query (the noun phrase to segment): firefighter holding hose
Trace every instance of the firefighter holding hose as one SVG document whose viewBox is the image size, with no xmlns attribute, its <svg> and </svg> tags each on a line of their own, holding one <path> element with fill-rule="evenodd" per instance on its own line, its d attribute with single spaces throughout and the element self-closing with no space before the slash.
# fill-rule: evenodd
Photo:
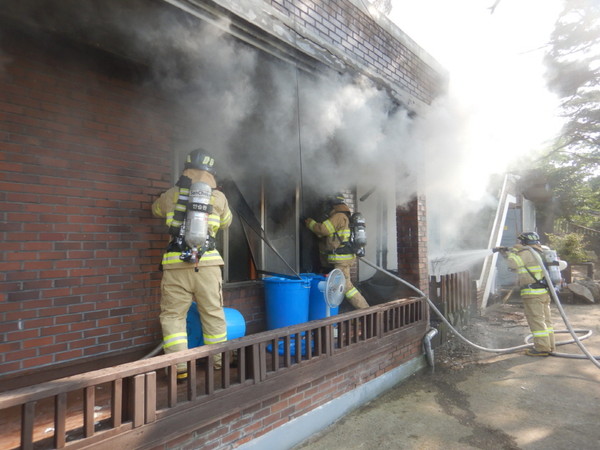
<svg viewBox="0 0 600 450">
<path fill-rule="evenodd" d="M 169 229 L 170 242 L 161 262 L 162 278 L 161 285 L 160 320 L 163 337 L 163 351 L 167 354 L 188 349 L 186 321 L 188 311 L 194 298 L 197 304 L 205 344 L 216 344 L 227 340 L 227 330 L 223 306 L 222 279 L 222 268 L 224 261 L 215 246 L 215 239 L 219 230 L 229 227 L 232 217 L 226 196 L 216 188 L 214 159 L 202 148 L 191 151 L 186 157 L 184 170 L 176 185 L 162 194 L 152 205 L 152 212 L 155 217 L 164 218 Z M 182 381 L 188 377 L 186 363 L 179 363 L 177 367 L 177 378 Z M 214 356 L 214 368 L 221 369 L 221 354 Z"/>
<path fill-rule="evenodd" d="M 512 248 L 498 247 L 493 250 L 498 251 L 507 259 L 507 263 L 510 270 L 517 273 L 518 282 L 520 287 L 520 294 L 523 301 L 525 315 L 533 338 L 533 348 L 527 349 L 525 353 L 530 356 L 546 356 L 555 351 L 555 339 L 551 316 L 549 289 L 554 289 L 553 285 L 549 286 L 544 276 L 544 272 L 537 258 L 531 253 L 531 249 L 539 254 L 541 261 L 545 260 L 543 248 L 540 244 L 539 235 L 535 232 L 524 232 L 518 236 L 519 243 Z"/>
<path fill-rule="evenodd" d="M 350 222 L 351 212 L 345 201 L 343 194 L 338 193 L 327 200 L 326 205 L 328 211 L 326 220 L 319 222 L 311 218 L 305 219 L 305 226 L 319 238 L 319 247 L 322 266 L 340 269 L 343 273 L 346 281 L 344 296 L 355 309 L 362 309 L 370 306 L 361 293 L 353 286 L 350 276 L 350 269 L 356 258 L 355 254 L 350 245 Z"/>
</svg>

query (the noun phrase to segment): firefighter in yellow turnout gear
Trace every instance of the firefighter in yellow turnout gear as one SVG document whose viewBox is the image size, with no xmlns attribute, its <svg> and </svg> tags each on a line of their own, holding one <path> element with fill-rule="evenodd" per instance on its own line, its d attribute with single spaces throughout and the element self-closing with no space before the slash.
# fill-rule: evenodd
<svg viewBox="0 0 600 450">
<path fill-rule="evenodd" d="M 169 246 L 162 259 L 161 306 L 160 320 L 163 336 L 163 349 L 166 354 L 188 349 L 186 319 L 192 300 L 196 301 L 201 320 L 204 344 L 216 344 L 227 340 L 227 330 L 223 306 L 222 281 L 222 267 L 224 262 L 214 244 L 218 230 L 228 228 L 233 218 L 225 195 L 217 189 L 214 166 L 214 159 L 201 148 L 189 153 L 186 159 L 185 168 L 177 184 L 162 194 L 152 205 L 152 212 L 155 217 L 165 218 L 169 231 L 172 236 Z M 197 182 L 204 183 L 210 187 L 210 204 L 205 206 L 207 225 L 207 243 L 196 257 L 189 261 L 189 247 L 184 240 L 176 238 L 181 228 L 186 226 L 185 218 L 191 206 L 187 203 L 190 187 Z M 177 364 L 178 380 L 187 378 L 187 364 Z M 215 368 L 221 368 L 221 355 L 216 355 L 214 359 Z"/>
<path fill-rule="evenodd" d="M 311 218 L 305 219 L 305 226 L 319 238 L 319 248 L 321 260 L 323 267 L 331 267 L 339 269 L 343 272 L 346 282 L 344 296 L 355 309 L 361 309 L 369 307 L 369 305 L 361 293 L 352 285 L 350 274 L 350 269 L 356 258 L 349 246 L 350 232 L 350 209 L 346 204 L 343 194 L 337 194 L 330 199 L 330 210 L 327 219 L 320 223 Z"/>
<path fill-rule="evenodd" d="M 551 315 L 549 289 L 554 289 L 552 285 L 548 286 L 544 276 L 543 269 L 529 248 L 539 253 L 543 262 L 543 256 L 538 234 L 534 232 L 526 232 L 518 236 L 519 243 L 508 251 L 501 252 L 507 259 L 507 263 L 510 270 L 516 272 L 520 289 L 520 294 L 523 301 L 525 315 L 533 338 L 533 349 L 527 349 L 526 354 L 532 356 L 546 356 L 555 351 L 555 338 Z"/>
</svg>

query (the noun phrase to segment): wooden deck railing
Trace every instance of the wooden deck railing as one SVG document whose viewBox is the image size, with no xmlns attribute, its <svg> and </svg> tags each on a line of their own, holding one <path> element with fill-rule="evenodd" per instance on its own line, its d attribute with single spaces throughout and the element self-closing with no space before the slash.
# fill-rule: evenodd
<svg viewBox="0 0 600 450">
<path fill-rule="evenodd" d="M 598 239 L 600 238 L 600 231 L 590 228 L 586 227 L 566 221 L 557 221 L 555 225 L 556 231 L 562 233 L 575 233 L 582 234 L 591 238 Z"/>
<path fill-rule="evenodd" d="M 474 291 L 470 273 L 466 271 L 457 273 L 430 277 L 429 290 L 430 298 L 435 305 L 451 324 L 455 326 L 463 325 L 467 323 L 471 314 L 473 313 L 472 309 L 477 307 L 473 295 Z M 442 341 L 446 339 L 447 333 L 446 327 L 441 322 L 440 329 L 440 337 Z M 432 312 L 432 321 L 440 322 L 439 318 Z"/>
<path fill-rule="evenodd" d="M 219 344 L 200 347 L 168 355 L 163 355 L 52 381 L 0 394 L 0 426 L 3 431 L 0 440 L 0 448 L 42 449 L 47 448 L 81 448 L 93 445 L 100 448 L 129 448 L 142 436 L 161 434 L 164 439 L 178 437 L 174 432 L 183 433 L 231 412 L 233 406 L 256 403 L 259 392 L 256 387 L 285 372 L 287 383 L 293 383 L 294 376 L 288 377 L 297 369 L 342 353 L 357 346 L 384 338 L 426 318 L 424 299 L 403 299 L 372 307 L 298 325 L 260 333 Z M 187 362 L 189 375 L 187 381 L 178 384 L 176 378 L 176 363 Z M 211 355 L 222 353 L 223 370 L 215 370 Z M 236 367 L 229 367 L 233 354 L 237 363 Z M 189 418 L 193 409 L 193 421 Z"/>
</svg>

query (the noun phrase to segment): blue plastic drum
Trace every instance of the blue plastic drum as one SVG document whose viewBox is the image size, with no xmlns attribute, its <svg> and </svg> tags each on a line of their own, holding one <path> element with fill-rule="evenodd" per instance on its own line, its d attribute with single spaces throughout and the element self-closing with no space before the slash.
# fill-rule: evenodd
<svg viewBox="0 0 600 450">
<path fill-rule="evenodd" d="M 264 279 L 267 330 L 271 330 L 307 322 L 309 311 L 309 297 L 311 284 L 309 278 L 303 276 L 299 279 L 295 278 L 287 278 L 273 276 Z"/>
<path fill-rule="evenodd" d="M 199 314 L 196 303 L 194 301 L 188 311 L 186 320 L 188 339 L 188 348 L 193 348 L 204 345 L 202 327 Z M 227 339 L 229 340 L 245 336 L 246 328 L 245 319 L 241 313 L 235 309 L 225 307 L 224 310 L 227 327 Z"/>
</svg>

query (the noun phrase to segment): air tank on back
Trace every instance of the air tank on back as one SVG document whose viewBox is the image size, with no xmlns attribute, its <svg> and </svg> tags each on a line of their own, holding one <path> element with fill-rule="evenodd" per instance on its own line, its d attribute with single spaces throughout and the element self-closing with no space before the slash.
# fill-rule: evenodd
<svg viewBox="0 0 600 450">
<path fill-rule="evenodd" d="M 200 249 L 205 246 L 208 238 L 208 220 L 211 207 L 210 201 L 212 190 L 210 186 L 202 181 L 191 184 L 189 198 L 185 229 L 185 241 L 188 246 L 192 248 Z"/>
</svg>

